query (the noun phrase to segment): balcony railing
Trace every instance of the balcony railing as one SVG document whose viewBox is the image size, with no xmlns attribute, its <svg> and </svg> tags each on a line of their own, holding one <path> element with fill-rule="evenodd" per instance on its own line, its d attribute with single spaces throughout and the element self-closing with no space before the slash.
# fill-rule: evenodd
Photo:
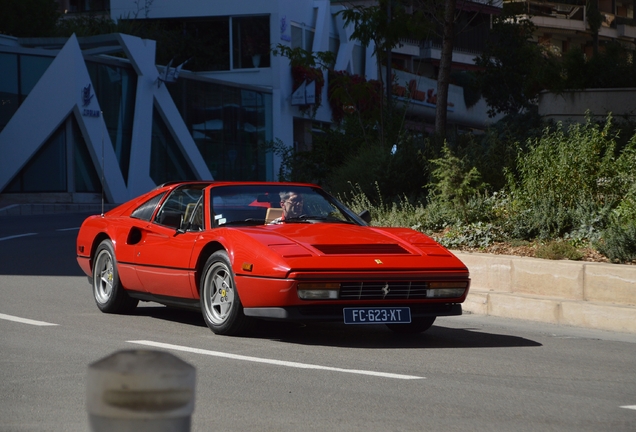
<svg viewBox="0 0 636 432">
<path fill-rule="evenodd" d="M 585 0 L 561 0 L 557 3 L 540 0 L 531 0 L 520 2 L 524 3 L 523 12 L 525 15 L 538 25 L 544 25 L 547 19 L 553 19 L 556 21 L 550 21 L 554 27 L 574 29 L 582 26 L 567 23 L 563 21 L 563 25 L 559 25 L 557 20 L 568 20 L 582 22 L 585 29 L 586 23 L 586 4 Z M 612 10 L 599 10 L 603 18 L 602 26 L 608 28 L 616 29 L 617 25 L 632 26 L 636 26 L 636 20 L 634 16 L 634 11 L 627 8 L 620 2 L 615 2 Z"/>
</svg>

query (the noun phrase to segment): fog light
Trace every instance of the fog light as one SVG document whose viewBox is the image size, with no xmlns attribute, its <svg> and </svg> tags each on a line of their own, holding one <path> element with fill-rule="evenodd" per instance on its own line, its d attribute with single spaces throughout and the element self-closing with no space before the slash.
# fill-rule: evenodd
<svg viewBox="0 0 636 432">
<path fill-rule="evenodd" d="M 453 288 L 455 289 L 431 289 L 427 290 L 427 298 L 454 298 L 461 297 L 464 293 L 465 289 Z"/>
<path fill-rule="evenodd" d="M 339 295 L 340 284 L 336 283 L 302 283 L 298 285 L 298 295 L 300 299 L 307 300 L 319 300 L 338 299 Z"/>
<path fill-rule="evenodd" d="M 430 282 L 428 286 L 427 295 L 428 298 L 455 298 L 463 296 L 467 287 L 467 282 L 455 281 L 449 282 Z"/>
</svg>

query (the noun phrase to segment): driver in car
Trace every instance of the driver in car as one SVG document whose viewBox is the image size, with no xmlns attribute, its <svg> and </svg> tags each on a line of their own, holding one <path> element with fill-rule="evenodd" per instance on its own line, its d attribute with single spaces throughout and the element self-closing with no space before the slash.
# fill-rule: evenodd
<svg viewBox="0 0 636 432">
<path fill-rule="evenodd" d="M 303 211 L 303 196 L 292 191 L 288 191 L 279 193 L 281 200 L 280 202 L 283 212 L 282 216 L 278 218 L 271 221 L 270 224 L 280 224 L 286 219 L 297 217 L 301 215 Z"/>
</svg>

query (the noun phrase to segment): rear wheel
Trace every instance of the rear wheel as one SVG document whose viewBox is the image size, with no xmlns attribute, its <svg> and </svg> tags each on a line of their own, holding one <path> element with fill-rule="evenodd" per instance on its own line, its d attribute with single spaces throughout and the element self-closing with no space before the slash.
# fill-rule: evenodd
<svg viewBox="0 0 636 432">
<path fill-rule="evenodd" d="M 94 297 L 98 307 L 102 312 L 109 313 L 126 313 L 131 311 L 138 305 L 138 300 L 130 297 L 123 288 L 118 275 L 117 264 L 111 240 L 104 240 L 98 247 L 96 251 L 93 268 L 92 283 Z"/>
<path fill-rule="evenodd" d="M 217 251 L 208 258 L 202 274 L 200 286 L 200 298 L 202 314 L 207 325 L 214 333 L 222 335 L 236 335 L 244 331 L 249 323 L 249 318 L 244 315 L 243 308 L 236 287 L 228 256 L 224 251 Z"/>
<path fill-rule="evenodd" d="M 435 315 L 431 317 L 427 317 L 413 318 L 411 323 L 405 324 L 385 324 L 389 329 L 396 333 L 403 334 L 411 334 L 420 333 L 425 331 L 429 329 L 433 324 L 436 318 Z"/>
</svg>

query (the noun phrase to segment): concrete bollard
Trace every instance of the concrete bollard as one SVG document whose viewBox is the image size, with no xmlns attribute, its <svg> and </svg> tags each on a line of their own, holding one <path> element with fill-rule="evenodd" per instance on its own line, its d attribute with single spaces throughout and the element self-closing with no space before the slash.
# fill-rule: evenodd
<svg viewBox="0 0 636 432">
<path fill-rule="evenodd" d="M 127 350 L 117 352 L 89 365 L 87 381 L 87 407 L 91 432 L 165 432 L 190 432 L 191 417 L 194 410 L 195 390 L 195 368 L 170 353 L 150 350 Z"/>
</svg>

